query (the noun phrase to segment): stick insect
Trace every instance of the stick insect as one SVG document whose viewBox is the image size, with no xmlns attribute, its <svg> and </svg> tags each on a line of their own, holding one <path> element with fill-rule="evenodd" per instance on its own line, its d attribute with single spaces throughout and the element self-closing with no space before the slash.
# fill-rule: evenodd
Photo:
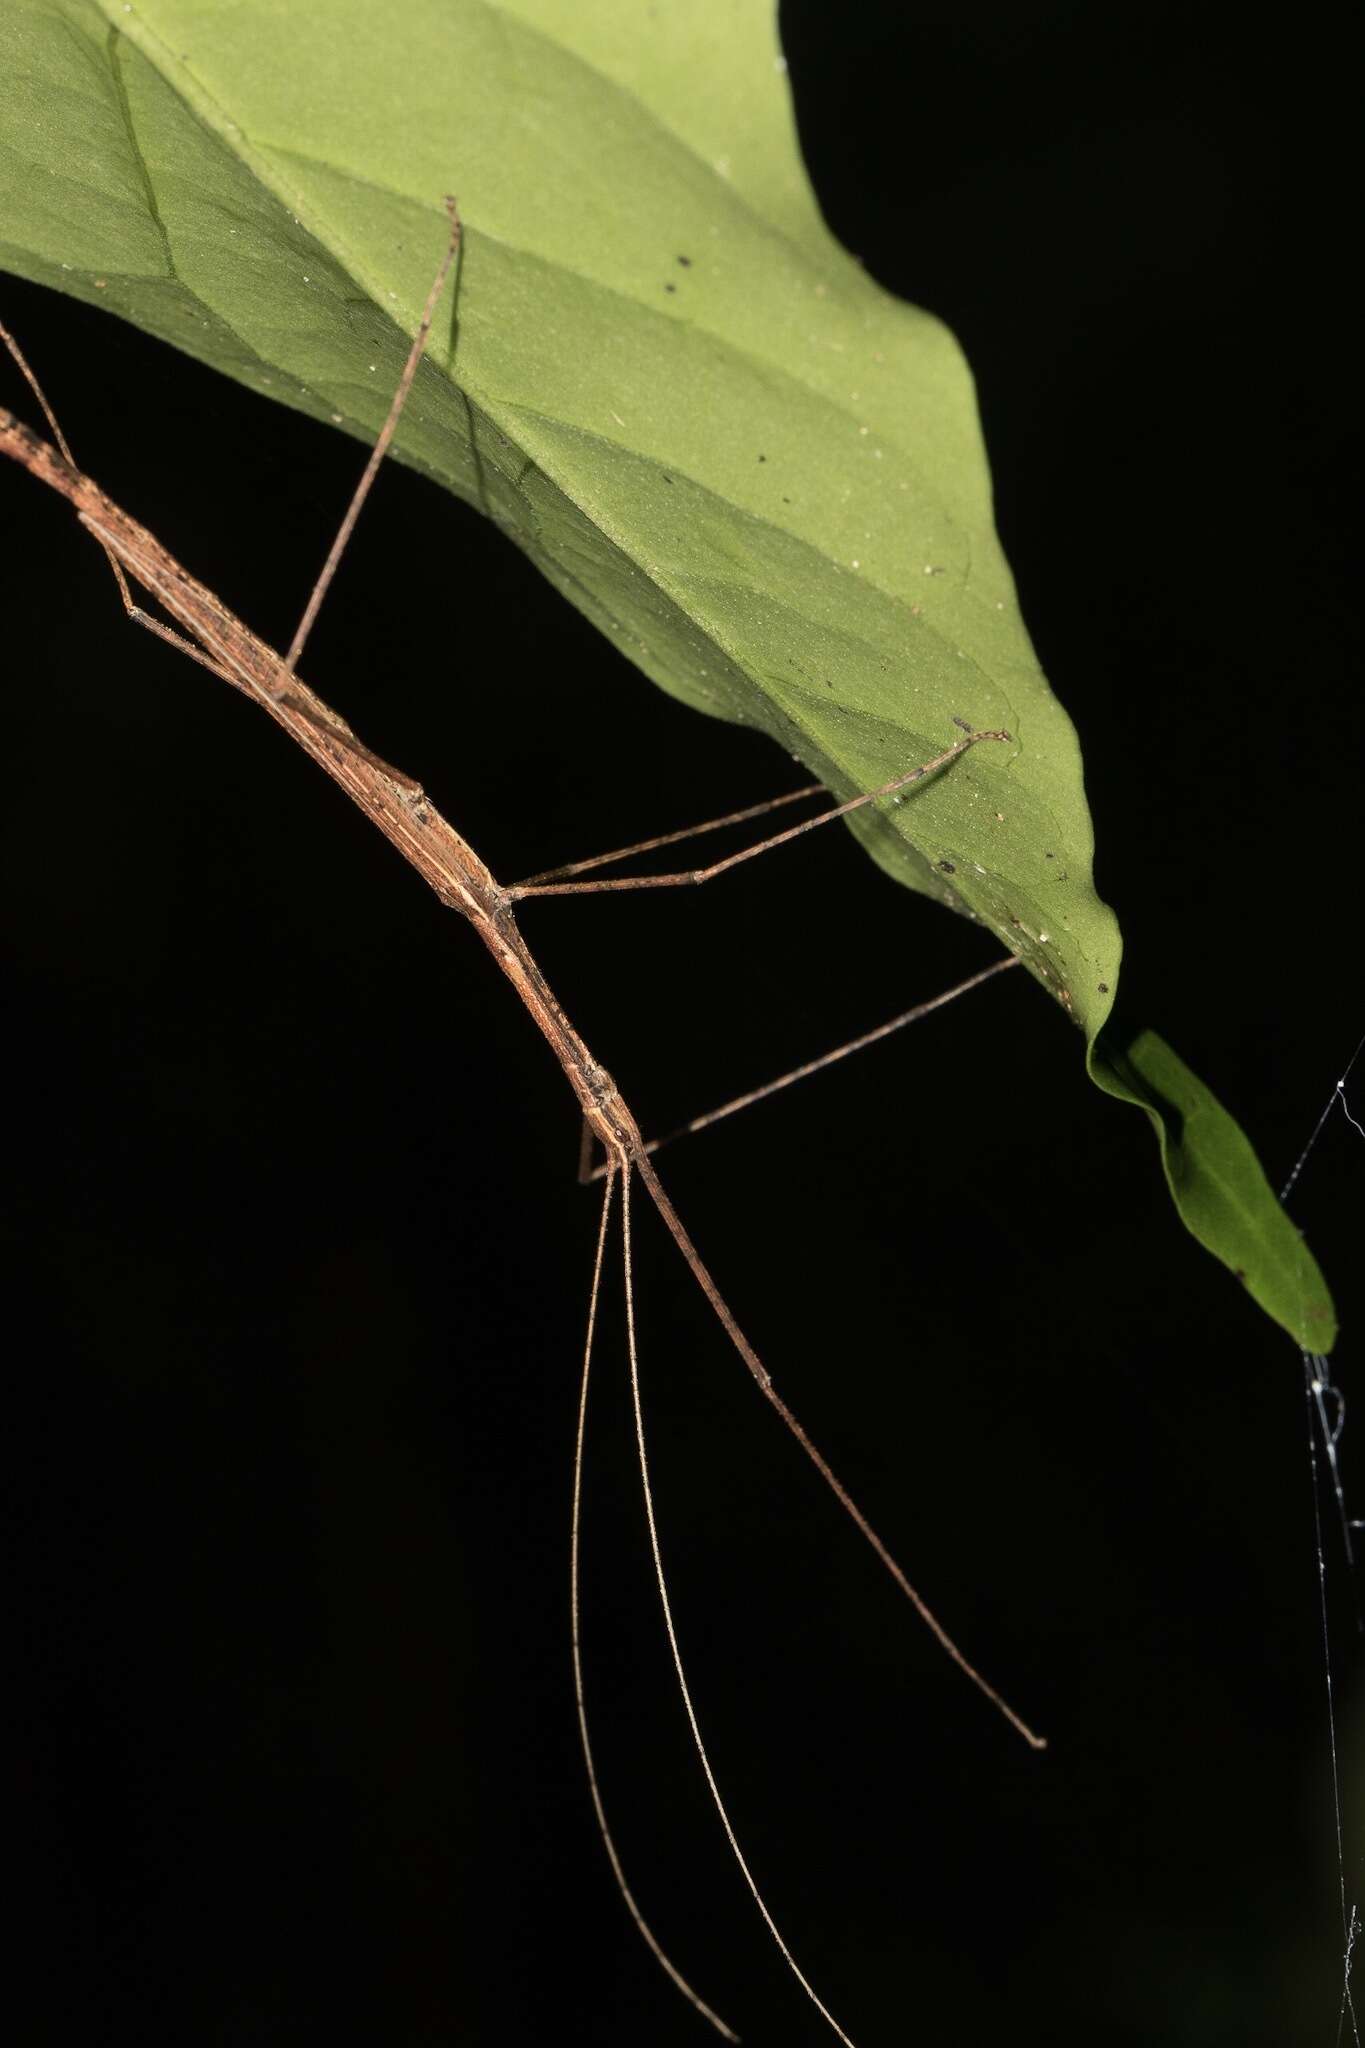
<svg viewBox="0 0 1365 2048">
<path fill-rule="evenodd" d="M 589 1731 L 579 1624 L 580 1532 L 588 1391 L 601 1296 L 613 1236 L 619 1249 L 635 1439 L 654 1576 L 676 1682 L 707 1789 L 739 1870 L 787 1966 L 839 2041 L 851 2040 L 796 1961 L 750 1870 L 703 1740 L 674 1620 L 657 1523 L 641 1395 L 632 1255 L 632 1196 L 642 1192 L 656 1210 L 695 1283 L 759 1390 L 947 1656 L 1025 1741 L 1037 1749 L 1043 1742 L 972 1663 L 934 1615 L 781 1395 L 675 1208 L 652 1161 L 659 1144 L 646 1139 L 613 1079 L 572 1024 L 520 932 L 516 905 L 534 897 L 685 887 L 710 882 L 759 854 L 776 851 L 820 826 L 952 770 L 979 744 L 1009 744 L 1007 732 L 971 728 L 882 786 L 767 834 L 738 851 L 698 866 L 641 876 L 601 875 L 599 869 L 761 817 L 779 805 L 824 794 L 817 786 L 504 886 L 412 777 L 375 754 L 297 674 L 298 662 L 394 432 L 459 245 L 459 218 L 450 202 L 451 233 L 387 418 L 285 656 L 272 651 L 80 470 L 41 389 L 11 336 L 0 334 L 36 394 L 54 438 L 50 443 L 0 409 L 0 449 L 66 500 L 109 558 L 126 615 L 262 708 L 327 773 L 418 872 L 445 907 L 458 911 L 472 926 L 553 1052 L 578 1103 L 585 1139 L 579 1175 L 603 1187 L 587 1312 L 573 1469 L 570 1556 L 572 1674 L 580 1740 L 596 1822 L 621 1896 L 645 1944 L 681 1993 L 724 2039 L 738 2038 L 672 1963 L 642 1914 L 627 1879 L 602 1798 Z M 1009 957 L 853 1042 L 690 1122 L 693 1132 L 942 1005 L 1015 964 Z M 132 594 L 134 584 L 160 606 L 166 620 L 144 611 Z"/>
</svg>

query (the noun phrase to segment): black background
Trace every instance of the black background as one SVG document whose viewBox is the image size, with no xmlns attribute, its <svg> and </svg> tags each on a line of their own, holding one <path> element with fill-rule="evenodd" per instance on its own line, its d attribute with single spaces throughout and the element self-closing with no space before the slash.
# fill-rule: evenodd
<svg viewBox="0 0 1365 2048">
<path fill-rule="evenodd" d="M 43 2040 L 675 2043 L 707 2038 L 630 1932 L 594 1836 L 572 1721 L 566 1618 L 568 1469 L 594 1207 L 573 1181 L 577 1123 L 560 1075 L 478 946 L 314 771 L 230 693 L 122 625 L 101 558 L 19 474 L 6 475 L 10 1100 L 9 1277 L 20 1823 L 9 1857 L 30 1899 Z M 666 1158 L 668 1184 L 782 1388 L 964 1644 L 1053 1741 L 1030 1756 L 932 1648 L 749 1387 L 652 1218 L 640 1219 L 639 1286 L 659 1504 L 680 1624 L 716 1766 L 781 1925 L 858 2042 L 1330 2042 L 1342 1953 L 1302 1387 L 1295 1351 L 1174 1221 L 1145 1123 L 1086 1084 L 1078 1037 L 1024 977 L 1009 977 L 912 1034 Z M 1004 536 L 1045 666 L 1082 732 L 1103 890 L 1125 923 L 1127 999 L 1211 1082 L 1282 1179 L 1365 1022 L 1353 991 L 1358 819 L 1355 389 L 1335 53 L 1300 10 L 1260 49 L 1185 9 L 826 7 L 783 9 L 804 146 L 830 224 L 884 282 L 951 321 L 977 372 Z M 408 473 L 385 475 L 312 645 L 308 675 L 376 748 L 413 771 L 505 877 L 754 799 L 797 777 L 766 743 L 679 710 L 624 665 L 487 526 Z M 655 1129 L 875 1022 L 992 957 L 984 937 L 896 888 L 834 830 L 695 895 L 532 906 L 524 927 L 584 1034 Z M 356 449 L 99 316 L 7 279 L 3 301 L 88 468 L 269 638 L 285 640 L 357 469 Z M 586 1657 L 605 1792 L 639 1896 L 677 1960 L 754 2044 L 826 2038 L 779 1966 L 728 1861 L 690 1754 L 648 1578 L 614 1313 L 605 1330 L 590 1452 Z M 1342 1380 L 1359 1370 L 1361 1141 L 1334 1116 L 1295 1204 L 1343 1309 Z M 1343 1576 L 1331 1552 L 1350 1877 L 1357 1875 L 1365 1734 Z"/>
</svg>

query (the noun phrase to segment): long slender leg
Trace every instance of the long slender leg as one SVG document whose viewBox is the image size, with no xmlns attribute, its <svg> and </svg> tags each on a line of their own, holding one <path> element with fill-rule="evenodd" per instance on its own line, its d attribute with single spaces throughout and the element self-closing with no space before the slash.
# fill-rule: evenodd
<svg viewBox="0 0 1365 2048">
<path fill-rule="evenodd" d="M 418 782 L 368 749 L 348 725 L 300 684 L 293 686 L 278 657 L 243 631 L 227 614 L 221 614 L 210 635 L 193 607 L 184 608 L 184 598 L 174 582 L 165 579 L 144 544 L 126 535 L 116 535 L 93 514 L 81 511 L 81 523 L 109 549 L 113 548 L 135 579 L 152 589 L 171 616 L 191 625 L 205 644 L 201 647 L 132 606 L 129 616 L 255 701 L 267 700 L 288 709 L 294 719 L 310 726 L 334 749 L 343 749 L 355 761 L 380 774 L 390 787 L 397 787 L 414 799 L 424 794 Z M 248 664 L 239 654 L 252 652 L 256 658 Z"/>
<path fill-rule="evenodd" d="M 617 1167 L 613 1160 L 607 1175 L 595 1254 L 587 1324 L 574 1454 L 570 1554 L 571 1644 L 576 1711 L 582 1752 L 597 1826 L 620 1894 L 643 1941 L 680 1992 L 726 2041 L 737 2042 L 740 2037 L 704 2002 L 676 1968 L 647 1924 L 627 1882 L 602 1801 L 587 1720 L 580 1636 L 580 1551 L 583 1462 L 591 1360 L 604 1259 Z"/>
<path fill-rule="evenodd" d="M 0 321 L 0 338 L 35 396 L 62 456 L 73 472 L 79 468 L 59 421 L 38 378 L 15 339 Z M 140 615 L 132 599 L 125 573 L 113 550 L 101 539 L 101 545 L 112 570 L 125 611 L 129 616 Z"/>
<path fill-rule="evenodd" d="M 134 623 L 144 627 L 221 679 L 242 690 L 246 688 L 241 679 L 211 657 L 192 640 L 168 627 L 145 612 L 133 599 L 123 566 L 108 540 L 90 520 L 85 523 L 99 543 L 111 567 L 126 616 Z M 59 420 L 36 374 L 10 331 L 0 321 L 0 338 L 35 396 L 62 456 L 72 470 L 77 472 L 78 466 Z"/>
<path fill-rule="evenodd" d="M 141 607 L 130 601 L 127 607 L 127 617 L 131 622 L 143 627 L 220 679 L 225 681 L 249 697 L 255 696 L 248 684 L 226 666 L 216 661 L 202 648 L 186 636 L 173 630 L 144 611 Z M 121 577 L 123 572 L 115 557 L 109 553 Z"/>
<path fill-rule="evenodd" d="M 124 569 L 109 541 L 87 520 L 87 526 L 99 543 L 111 567 L 126 616 L 133 622 L 144 627 L 221 679 L 240 689 L 244 687 L 240 679 L 210 657 L 196 643 L 150 616 L 133 599 Z M 1 321 L 0 338 L 35 396 L 61 454 L 73 471 L 79 470 L 70 444 L 38 378 L 16 340 Z"/>
<path fill-rule="evenodd" d="M 927 762 L 890 780 L 880 787 L 843 802 L 818 815 L 704 867 L 658 875 L 550 882 L 527 881 L 510 887 L 506 893 L 511 900 L 553 895 L 601 893 L 686 886 L 704 883 L 761 854 L 770 851 L 945 768 L 980 740 L 1009 741 L 1012 735 L 1000 728 L 972 732 Z"/>
<path fill-rule="evenodd" d="M 699 1725 L 681 1654 L 662 1558 L 645 1439 L 634 1311 L 630 1200 L 631 1172 L 628 1164 L 624 1172 L 622 1193 L 627 1339 L 639 1468 L 655 1575 L 678 1688 L 705 1778 L 732 1853 L 759 1912 L 791 1973 L 845 2048 L 854 2048 L 853 2042 L 816 1993 L 788 1947 L 753 1877 L 721 1795 Z"/>
<path fill-rule="evenodd" d="M 383 427 L 367 460 L 362 476 L 333 542 L 285 658 L 285 670 L 292 672 L 295 668 L 363 506 L 388 449 L 424 351 L 437 301 L 460 244 L 461 224 L 455 200 L 448 196 L 445 202 L 451 225 L 448 243 L 429 290 L 421 319 Z"/>
<path fill-rule="evenodd" d="M 645 1150 L 651 1157 L 666 1145 L 709 1127 L 799 1081 L 806 1079 L 930 1014 L 1019 963 L 1018 956 L 1009 955 L 953 987 L 829 1051 L 725 1103 L 646 1143 Z M 580 1172 L 580 1181 L 589 1182 L 599 1180 L 606 1170 L 604 1165 Z"/>
<path fill-rule="evenodd" d="M 946 1654 L 1014 1729 L 1035 1749 L 1046 1748 L 1046 1739 L 1035 1733 L 971 1663 L 909 1580 L 810 1437 L 774 1388 L 771 1376 L 744 1334 L 666 1194 L 651 1163 L 642 1151 L 633 1162 L 656 1208 L 731 1341 L 762 1392 Z"/>
<path fill-rule="evenodd" d="M 562 865 L 527 878 L 520 886 L 524 888 L 572 877 L 636 855 L 646 853 L 751 820 L 798 801 L 827 793 L 823 784 L 813 783 L 721 816 L 585 859 Z"/>
</svg>

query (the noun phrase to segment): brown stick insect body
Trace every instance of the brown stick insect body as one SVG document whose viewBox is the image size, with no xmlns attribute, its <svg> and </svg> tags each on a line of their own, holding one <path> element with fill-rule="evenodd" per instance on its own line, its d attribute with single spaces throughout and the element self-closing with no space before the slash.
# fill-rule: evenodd
<svg viewBox="0 0 1365 2048">
<path fill-rule="evenodd" d="M 258 703 L 349 796 L 421 875 L 442 903 L 467 918 L 546 1039 L 576 1096 L 586 1128 L 602 1147 L 606 1180 L 591 1298 L 575 1469 L 573 1548 L 573 1653 L 581 1735 L 597 1819 L 621 1891 L 641 1933 L 677 1986 L 724 2036 L 736 2038 L 676 1971 L 647 1927 L 626 1884 L 602 1809 L 585 1720 L 577 1622 L 578 1521 L 583 1421 L 596 1308 L 616 1180 L 621 1179 L 628 1338 L 639 1453 L 656 1574 L 675 1671 L 713 1801 L 750 1890 L 788 1965 L 841 2041 L 849 2039 L 795 1964 L 748 1870 L 706 1756 L 678 1649 L 654 1522 L 638 1388 L 629 1239 L 631 1182 L 637 1175 L 729 1337 L 759 1387 L 948 1655 L 1033 1747 L 1043 1744 L 966 1658 L 933 1615 L 775 1389 L 767 1369 L 741 1330 L 657 1176 L 648 1145 L 609 1072 L 595 1059 L 540 970 L 516 922 L 515 903 L 526 896 L 701 882 L 861 805 L 941 771 L 982 740 L 1006 740 L 1003 731 L 970 731 L 939 755 L 877 791 L 858 797 L 704 868 L 669 875 L 589 881 L 567 879 L 616 856 L 606 856 L 511 887 L 500 884 L 472 847 L 429 801 L 420 784 L 364 747 L 346 721 L 293 673 L 300 651 L 392 433 L 423 348 L 435 304 L 457 246 L 458 226 L 452 207 L 453 233 L 387 420 L 286 659 L 269 648 L 77 467 L 40 392 L 59 445 L 55 447 L 0 408 L 0 450 L 68 499 L 111 559 L 128 614 Z M 183 631 L 177 632 L 139 610 L 128 594 L 125 575 L 152 595 Z M 38 384 L 2 327 L 3 338 L 36 391 Z M 798 1071 L 815 1071 L 829 1056 Z M 669 834 L 652 845 L 689 835 Z"/>
</svg>

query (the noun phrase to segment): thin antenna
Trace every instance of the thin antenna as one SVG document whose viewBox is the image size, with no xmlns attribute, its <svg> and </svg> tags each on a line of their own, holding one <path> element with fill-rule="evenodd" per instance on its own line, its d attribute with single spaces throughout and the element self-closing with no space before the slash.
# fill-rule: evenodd
<svg viewBox="0 0 1365 2048">
<path fill-rule="evenodd" d="M 705 1778 L 732 1853 L 761 1916 L 791 1973 L 845 2048 L 855 2048 L 855 2044 L 826 2007 L 798 1965 L 757 1886 L 720 1793 L 699 1726 L 680 1651 L 662 1559 L 646 1450 L 634 1313 L 630 1201 L 631 1173 L 628 1166 L 623 1175 L 622 1207 L 627 1339 L 639 1467 L 654 1570 L 678 1687 Z"/>
<path fill-rule="evenodd" d="M 619 1892 L 639 1934 L 677 1989 L 726 2041 L 737 2043 L 740 2038 L 706 2003 L 676 1968 L 649 1927 L 626 1879 L 602 1801 L 587 1721 L 580 1635 L 580 1553 L 583 1464 L 590 1372 L 601 1281 L 617 1168 L 615 1160 L 608 1169 L 598 1231 L 588 1313 L 574 1455 L 570 1550 L 570 1600 L 573 1677 L 580 1742 L 598 1830 Z"/>
<path fill-rule="evenodd" d="M 444 203 L 451 223 L 448 244 L 429 290 L 421 319 L 383 427 L 371 451 L 359 483 L 337 533 L 284 661 L 284 670 L 293 673 L 324 598 L 334 576 L 362 508 L 390 444 L 423 353 L 438 298 L 461 243 L 462 227 L 455 198 L 448 195 Z"/>
</svg>

